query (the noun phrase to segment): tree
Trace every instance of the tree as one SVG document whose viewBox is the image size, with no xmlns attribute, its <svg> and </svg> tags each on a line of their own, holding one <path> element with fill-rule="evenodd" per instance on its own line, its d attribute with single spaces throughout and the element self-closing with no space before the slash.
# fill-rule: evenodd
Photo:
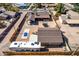
<svg viewBox="0 0 79 59">
<path fill-rule="evenodd" d="M 54 10 L 56 11 L 56 15 L 58 16 L 67 12 L 65 12 L 64 4 L 60 3 L 58 3 L 55 8 Z"/>
<path fill-rule="evenodd" d="M 41 3 L 35 3 L 35 7 L 38 8 L 42 8 L 42 7 Z"/>
<path fill-rule="evenodd" d="M 75 6 L 73 7 L 75 8 L 71 9 L 79 13 L 79 3 L 75 3 L 71 5 Z"/>
<path fill-rule="evenodd" d="M 0 7 L 4 7 L 6 10 L 11 11 L 18 12 L 19 10 L 19 8 L 17 7 L 12 6 L 12 4 L 10 3 L 0 3 Z"/>
</svg>

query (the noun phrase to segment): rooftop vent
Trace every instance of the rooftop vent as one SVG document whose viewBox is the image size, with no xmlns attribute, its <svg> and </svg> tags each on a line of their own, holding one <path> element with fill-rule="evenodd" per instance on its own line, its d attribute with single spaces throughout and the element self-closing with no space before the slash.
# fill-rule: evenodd
<svg viewBox="0 0 79 59">
<path fill-rule="evenodd" d="M 34 45 L 34 43 L 31 43 L 31 45 Z"/>
<path fill-rule="evenodd" d="M 14 43 L 14 45 L 17 45 L 17 43 Z"/>
</svg>

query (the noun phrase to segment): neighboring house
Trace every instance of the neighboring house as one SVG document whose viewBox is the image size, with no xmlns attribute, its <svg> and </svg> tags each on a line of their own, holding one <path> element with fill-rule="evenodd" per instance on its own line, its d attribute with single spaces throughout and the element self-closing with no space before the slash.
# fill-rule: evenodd
<svg viewBox="0 0 79 59">
<path fill-rule="evenodd" d="M 36 21 L 38 19 L 50 19 L 49 13 L 47 12 L 36 12 L 35 17 Z"/>
<path fill-rule="evenodd" d="M 17 12 L 9 11 L 5 11 L 4 13 L 5 15 L 9 15 L 11 17 L 15 17 L 16 13 Z"/>
<path fill-rule="evenodd" d="M 28 14 L 30 17 L 29 16 L 30 22 L 30 24 L 38 24 L 38 21 L 51 21 L 51 15 L 47 9 L 43 10 L 45 9 L 37 9 L 36 11 L 32 10 L 34 11 L 29 11 Z"/>
<path fill-rule="evenodd" d="M 7 11 L 5 11 L 4 14 L 9 16 L 10 20 L 11 18 L 15 18 L 21 15 L 21 13 L 19 12 Z"/>
<path fill-rule="evenodd" d="M 69 20 L 70 19 L 66 20 L 67 24 L 72 25 L 78 25 L 79 27 L 79 19 L 73 19 Z"/>
<path fill-rule="evenodd" d="M 5 13 L 1 13 L 0 16 L 0 20 L 6 20 L 8 16 L 8 15 L 3 14 Z"/>
<path fill-rule="evenodd" d="M 9 20 L 11 22 L 18 16 L 20 16 L 20 13 L 18 13 L 10 11 L 6 11 L 2 13 L 0 13 L 0 18 L 1 22 L 3 22 L 7 20 Z"/>
<path fill-rule="evenodd" d="M 40 5 L 50 7 L 55 7 L 57 5 L 54 3 L 50 3 L 46 4 L 44 3 L 43 5 L 43 3 Z"/>
<path fill-rule="evenodd" d="M 59 19 L 60 23 L 65 24 L 79 24 L 79 16 L 67 15 L 63 15 L 59 16 Z"/>
<path fill-rule="evenodd" d="M 49 2 L 48 7 L 55 7 L 56 5 L 56 3 L 50 3 Z"/>
<path fill-rule="evenodd" d="M 14 3 L 13 5 L 15 8 L 15 6 L 21 9 L 27 9 L 30 4 L 26 3 Z"/>
<path fill-rule="evenodd" d="M 3 7 L 0 7 L 0 13 L 2 13 L 6 11 L 7 10 Z"/>
<path fill-rule="evenodd" d="M 6 15 L 2 13 L 0 15 L 0 28 L 2 28 L 6 27 L 7 23 L 6 22 L 8 15 Z"/>
</svg>

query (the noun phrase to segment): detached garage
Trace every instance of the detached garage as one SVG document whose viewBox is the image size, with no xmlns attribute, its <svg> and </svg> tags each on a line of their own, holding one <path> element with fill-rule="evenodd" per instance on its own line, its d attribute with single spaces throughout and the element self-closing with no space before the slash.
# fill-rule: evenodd
<svg viewBox="0 0 79 59">
<path fill-rule="evenodd" d="M 63 42 L 62 35 L 60 30 L 56 28 L 39 28 L 38 31 L 38 41 L 42 43 L 41 44 L 45 46 L 49 45 L 58 46 L 62 44 Z"/>
</svg>

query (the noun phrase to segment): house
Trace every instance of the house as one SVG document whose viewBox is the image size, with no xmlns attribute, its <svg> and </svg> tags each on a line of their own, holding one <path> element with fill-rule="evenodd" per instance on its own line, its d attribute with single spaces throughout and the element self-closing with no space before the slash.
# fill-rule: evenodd
<svg viewBox="0 0 79 59">
<path fill-rule="evenodd" d="M 51 16 L 50 12 L 46 9 L 47 10 L 42 9 L 38 9 L 35 11 L 29 11 L 28 13 L 30 21 L 31 26 L 33 23 L 34 25 L 39 23 L 37 22 L 39 21 L 51 21 Z"/>
<path fill-rule="evenodd" d="M 47 4 L 43 3 L 40 5 L 50 7 L 55 7 L 57 5 L 54 3 L 49 3 Z"/>
<path fill-rule="evenodd" d="M 49 45 L 49 46 L 53 45 L 51 46 L 59 46 L 63 44 L 63 42 L 62 35 L 60 30 L 56 28 L 39 28 L 38 31 L 38 42 L 41 42 L 41 45 L 45 46 Z"/>
<path fill-rule="evenodd" d="M 50 16 L 48 12 L 36 12 L 35 16 L 35 20 L 41 20 L 39 19 L 45 20 L 43 19 L 49 20 L 50 18 Z"/>
<path fill-rule="evenodd" d="M 48 7 L 56 7 L 56 3 L 50 3 L 49 2 Z"/>
<path fill-rule="evenodd" d="M 35 14 L 35 19 L 38 20 L 45 20 L 43 19 L 47 20 L 50 20 L 50 13 L 48 9 L 46 8 L 42 9 L 37 9 L 36 13 Z"/>
<path fill-rule="evenodd" d="M 60 23 L 65 24 L 79 24 L 79 16 L 76 15 L 76 16 L 71 15 L 67 14 L 68 15 L 63 15 L 59 16 L 59 19 Z"/>
<path fill-rule="evenodd" d="M 26 9 L 28 5 L 28 2 L 27 4 L 25 3 L 14 3 L 13 5 L 15 8 L 15 6 L 21 9 Z"/>
<path fill-rule="evenodd" d="M 38 9 L 35 11 L 28 12 L 30 13 L 30 16 L 34 16 L 35 17 L 30 17 L 31 20 L 33 18 L 37 21 L 43 20 L 42 21 L 45 19 L 46 20 L 50 20 L 50 12 L 46 9 L 47 10 L 42 9 Z"/>
<path fill-rule="evenodd" d="M 0 19 L 2 20 L 6 20 L 8 16 L 9 15 L 6 15 L 3 13 L 0 14 Z"/>
<path fill-rule="evenodd" d="M 7 10 L 3 7 L 0 7 L 0 13 L 2 13 L 6 11 Z"/>
<path fill-rule="evenodd" d="M 5 15 L 9 15 L 9 17 L 13 17 L 11 18 L 15 17 L 16 13 L 17 12 L 9 11 L 5 11 L 4 13 Z"/>
<path fill-rule="evenodd" d="M 69 20 L 70 19 L 66 20 L 67 24 L 72 25 L 79 25 L 79 19 L 73 19 Z"/>
</svg>

